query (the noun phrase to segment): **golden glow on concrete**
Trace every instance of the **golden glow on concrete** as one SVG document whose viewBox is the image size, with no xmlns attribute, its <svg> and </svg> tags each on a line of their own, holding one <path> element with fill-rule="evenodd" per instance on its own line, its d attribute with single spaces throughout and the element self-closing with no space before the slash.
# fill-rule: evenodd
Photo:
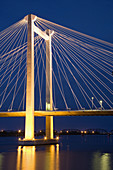
<svg viewBox="0 0 113 170">
<path fill-rule="evenodd" d="M 113 110 L 84 110 L 86 111 L 80 110 L 75 110 L 71 111 L 34 111 L 34 116 L 38 117 L 39 115 L 39 117 L 48 116 L 113 116 Z M 19 111 L 15 112 L 0 112 L 0 117 L 25 117 L 26 115 L 26 111 Z"/>
<path fill-rule="evenodd" d="M 28 38 L 27 43 L 28 41 L 27 46 L 27 81 L 26 98 L 26 111 L 25 128 L 25 139 L 28 140 L 32 140 L 34 137 L 34 30 L 33 28 L 34 22 L 33 20 L 35 16 L 34 16 L 30 14 L 29 16 L 28 14 Z"/>
<path fill-rule="evenodd" d="M 53 116 L 47 116 L 46 119 L 46 133 L 47 139 L 53 139 Z"/>
<path fill-rule="evenodd" d="M 26 113 L 26 118 L 27 120 L 26 120 L 26 127 L 25 127 L 25 138 L 26 140 L 32 140 L 34 138 L 34 118 L 33 115 L 30 115 L 30 114 L 27 115 L 27 113 Z M 29 116 L 29 117 L 28 117 Z"/>
<path fill-rule="evenodd" d="M 80 110 L 71 110 L 73 111 L 69 110 L 71 111 L 67 110 L 69 111 L 36 111 L 34 112 L 34 116 L 113 116 L 113 110 L 84 110 L 86 111 Z"/>
<path fill-rule="evenodd" d="M 49 37 L 49 40 L 46 40 L 46 110 L 48 110 L 52 111 L 53 109 L 53 105 L 52 90 L 52 56 L 51 41 L 51 32 L 48 28 L 46 31 L 46 33 Z M 47 116 L 46 119 L 46 135 L 48 139 L 53 139 L 53 116 Z"/>
</svg>

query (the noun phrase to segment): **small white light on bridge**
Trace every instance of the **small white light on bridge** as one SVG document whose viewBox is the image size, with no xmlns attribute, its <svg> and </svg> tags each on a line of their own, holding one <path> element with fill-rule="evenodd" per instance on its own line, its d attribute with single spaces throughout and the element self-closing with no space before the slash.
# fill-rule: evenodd
<svg viewBox="0 0 113 170">
<path fill-rule="evenodd" d="M 45 140 L 48 138 L 45 136 L 44 139 Z"/>
<path fill-rule="evenodd" d="M 94 102 L 93 104 L 94 97 L 92 97 L 92 108 L 93 110 L 93 106 Z"/>
<path fill-rule="evenodd" d="M 102 101 L 101 99 L 99 103 L 101 107 L 102 110 Z"/>
<path fill-rule="evenodd" d="M 59 136 L 57 136 L 56 139 L 59 140 Z"/>
<path fill-rule="evenodd" d="M 55 112 L 57 110 L 59 109 L 54 107 Z"/>
<path fill-rule="evenodd" d="M 21 133 L 21 130 L 19 128 L 18 133 Z"/>
<path fill-rule="evenodd" d="M 8 109 L 8 112 L 12 110 L 10 109 Z"/>
</svg>

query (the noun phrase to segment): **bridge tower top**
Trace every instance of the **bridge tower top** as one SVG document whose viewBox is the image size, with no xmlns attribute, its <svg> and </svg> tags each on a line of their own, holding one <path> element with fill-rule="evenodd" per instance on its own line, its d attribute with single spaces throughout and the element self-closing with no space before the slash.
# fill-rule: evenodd
<svg viewBox="0 0 113 170">
<path fill-rule="evenodd" d="M 29 14 L 24 17 L 24 18 L 27 22 L 28 20 L 28 16 L 31 15 L 31 20 L 35 21 L 37 18 L 37 16 L 33 14 Z"/>
</svg>

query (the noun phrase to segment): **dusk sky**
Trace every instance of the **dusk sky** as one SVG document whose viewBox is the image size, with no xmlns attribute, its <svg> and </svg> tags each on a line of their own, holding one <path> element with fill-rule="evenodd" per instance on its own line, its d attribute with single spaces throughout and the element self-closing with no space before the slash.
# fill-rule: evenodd
<svg viewBox="0 0 113 170">
<path fill-rule="evenodd" d="M 36 15 L 40 17 L 67 27 L 72 29 L 100 39 L 104 40 L 108 42 L 113 43 L 113 0 L 69 0 L 71 1 L 64 0 L 66 1 L 56 0 L 52 1 L 52 0 L 45 1 L 39 0 L 21 0 L 17 1 L 13 0 L 4 0 L 6 1 L 1 1 L 0 10 L 0 20 L 1 22 L 0 27 L 0 31 L 4 30 L 6 28 L 22 19 L 25 16 L 31 13 Z M 101 128 L 109 130 L 113 130 L 113 117 L 102 117 L 98 116 L 100 117 L 59 117 L 61 118 L 56 117 L 55 120 L 55 128 L 56 130 L 72 128 L 75 129 L 77 128 L 83 130 L 87 128 Z M 24 129 L 24 118 L 0 118 L 0 129 Z M 37 130 L 39 129 L 43 129 L 45 125 L 44 124 L 44 118 L 36 118 L 36 124 L 35 126 Z"/>
</svg>

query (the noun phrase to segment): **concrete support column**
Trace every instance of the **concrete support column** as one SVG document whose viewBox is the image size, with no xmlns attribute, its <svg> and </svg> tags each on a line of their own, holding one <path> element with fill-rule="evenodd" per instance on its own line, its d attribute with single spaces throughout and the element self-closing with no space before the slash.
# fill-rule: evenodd
<svg viewBox="0 0 113 170">
<path fill-rule="evenodd" d="M 28 38 L 27 42 L 28 40 L 27 49 L 27 81 L 26 98 L 26 110 L 25 127 L 25 139 L 28 140 L 28 139 L 31 140 L 34 138 L 34 36 L 33 23 L 34 25 L 33 21 L 33 17 L 35 17 L 31 14 L 30 13 L 27 17 L 28 23 Z"/>
<path fill-rule="evenodd" d="M 53 116 L 46 116 L 46 135 L 47 139 L 53 139 Z"/>
<path fill-rule="evenodd" d="M 49 40 L 46 40 L 46 110 L 53 110 L 53 106 L 52 91 L 52 58 L 51 43 L 51 39 L 50 30 L 46 30 L 46 34 L 50 37 Z M 47 139 L 53 139 L 53 116 L 46 116 L 46 135 Z"/>
</svg>

